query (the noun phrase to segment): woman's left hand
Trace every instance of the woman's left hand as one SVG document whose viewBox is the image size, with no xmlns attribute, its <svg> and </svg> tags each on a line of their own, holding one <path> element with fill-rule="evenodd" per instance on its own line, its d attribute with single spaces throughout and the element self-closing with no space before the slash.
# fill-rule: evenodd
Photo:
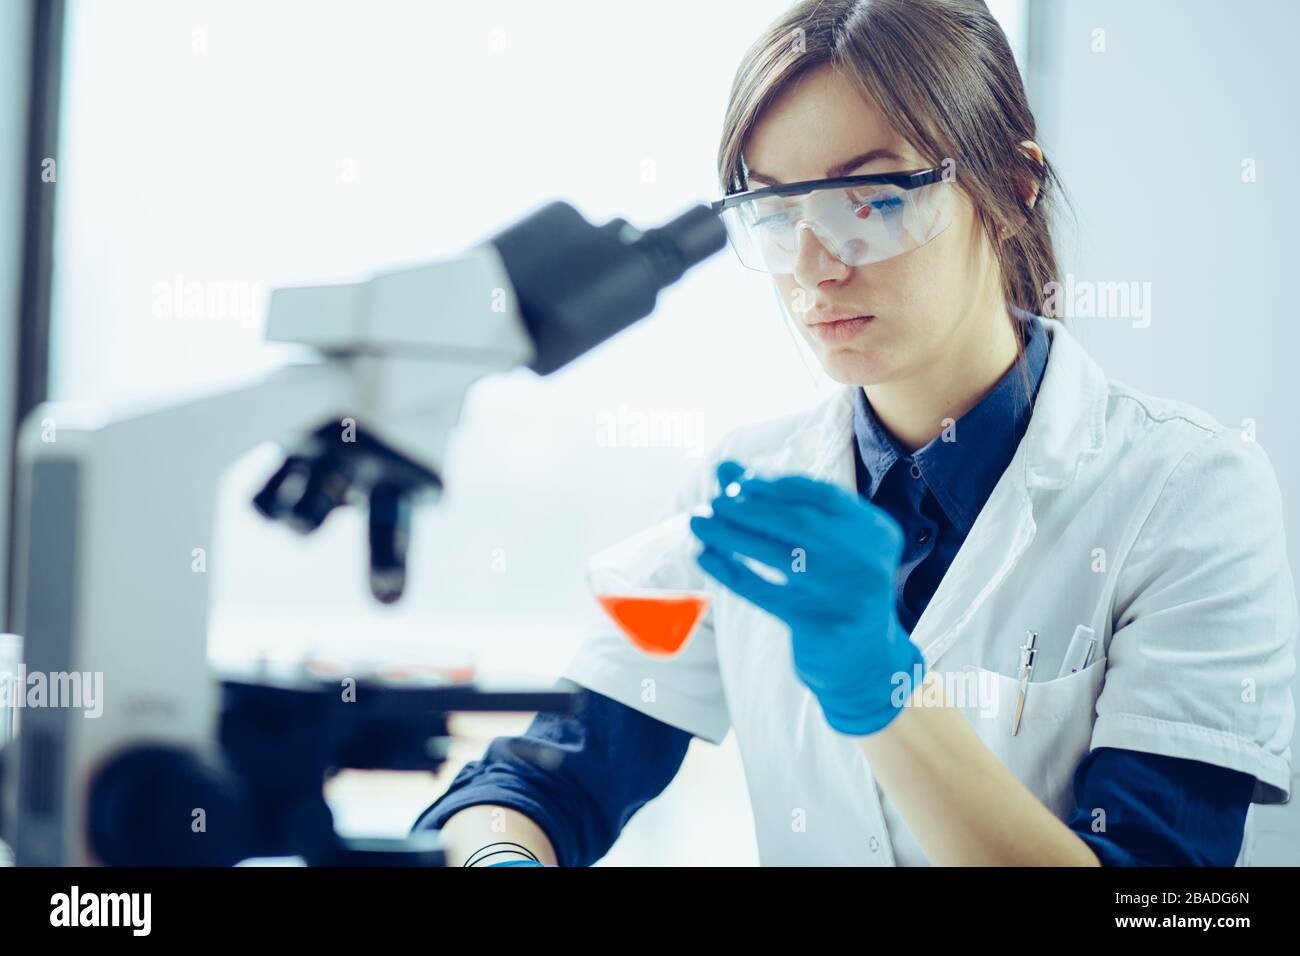
<svg viewBox="0 0 1300 956">
<path fill-rule="evenodd" d="M 903 548 L 903 535 L 897 523 L 881 509 L 833 484 L 795 475 L 773 479 L 743 478 L 743 466 L 726 460 L 716 469 L 723 493 L 712 500 L 713 515 L 692 517 L 691 529 L 706 547 L 697 559 L 701 567 L 723 585 L 790 625 L 796 673 L 819 700 L 830 726 L 844 734 L 872 734 L 888 724 L 911 695 L 923 671 L 923 657 L 898 621 L 896 610 L 896 572 Z M 786 582 L 774 583 L 757 574 L 740 559 L 742 555 L 781 572 Z M 738 482 L 739 492 L 732 497 L 726 494 L 729 485 Z"/>
</svg>

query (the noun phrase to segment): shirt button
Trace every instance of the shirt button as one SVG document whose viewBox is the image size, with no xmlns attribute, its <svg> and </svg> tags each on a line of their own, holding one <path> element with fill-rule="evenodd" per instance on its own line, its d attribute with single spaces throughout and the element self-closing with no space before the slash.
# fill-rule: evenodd
<svg viewBox="0 0 1300 956">
<path fill-rule="evenodd" d="M 911 476 L 915 479 L 921 478 L 921 470 L 917 464 L 913 463 L 910 468 L 910 472 Z"/>
<path fill-rule="evenodd" d="M 931 532 L 931 528 L 921 528 L 916 534 L 915 539 L 918 544 L 923 544 L 930 539 Z"/>
<path fill-rule="evenodd" d="M 868 842 L 870 850 L 874 853 L 879 851 L 880 843 L 877 837 L 871 836 Z"/>
</svg>

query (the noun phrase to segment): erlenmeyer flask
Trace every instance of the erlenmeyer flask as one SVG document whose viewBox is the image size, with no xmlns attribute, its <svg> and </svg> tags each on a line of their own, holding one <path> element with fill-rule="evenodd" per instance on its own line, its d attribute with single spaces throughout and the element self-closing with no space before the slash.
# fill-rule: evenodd
<svg viewBox="0 0 1300 956">
<path fill-rule="evenodd" d="M 680 653 L 695 632 L 710 603 L 710 595 L 702 586 L 706 576 L 695 562 L 702 546 L 689 527 L 692 513 L 708 514 L 706 510 L 678 513 L 594 555 L 588 563 L 587 578 L 591 592 L 626 637 L 647 655 L 666 657 Z"/>
</svg>

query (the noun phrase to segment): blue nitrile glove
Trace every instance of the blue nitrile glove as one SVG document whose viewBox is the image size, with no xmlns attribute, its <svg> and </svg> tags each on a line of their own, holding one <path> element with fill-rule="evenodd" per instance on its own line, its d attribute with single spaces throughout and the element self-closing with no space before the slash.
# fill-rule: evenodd
<svg viewBox="0 0 1300 956">
<path fill-rule="evenodd" d="M 898 620 L 896 610 L 896 572 L 903 549 L 903 535 L 897 523 L 880 508 L 834 484 L 795 475 L 773 479 L 745 478 L 743 466 L 726 460 L 716 469 L 722 493 L 712 501 L 713 517 L 693 516 L 690 528 L 706 546 L 697 559 L 701 567 L 723 585 L 790 625 L 795 671 L 817 698 L 831 727 L 844 734 L 865 735 L 879 731 L 897 715 L 924 673 L 923 657 Z M 738 554 L 780 571 L 787 579 L 784 584 L 772 583 L 745 566 Z M 739 482 L 736 496 L 727 496 L 728 485 Z"/>
<path fill-rule="evenodd" d="M 525 859 L 515 860 L 505 861 L 489 864 L 489 867 L 502 867 L 517 866 L 540 867 L 544 867 L 544 865 L 537 861 Z"/>
</svg>

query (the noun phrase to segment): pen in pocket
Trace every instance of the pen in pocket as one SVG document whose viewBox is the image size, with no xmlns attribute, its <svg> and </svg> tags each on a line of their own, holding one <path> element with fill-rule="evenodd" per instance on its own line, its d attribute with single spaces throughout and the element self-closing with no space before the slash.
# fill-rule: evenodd
<svg viewBox="0 0 1300 956">
<path fill-rule="evenodd" d="M 1081 671 L 1087 667 L 1092 658 L 1096 643 L 1095 633 L 1092 628 L 1084 625 L 1078 625 L 1073 635 L 1059 669 L 1058 677 L 1063 677 Z"/>
<path fill-rule="evenodd" d="M 1027 633 L 1026 643 L 1021 646 L 1021 656 L 1019 682 L 1016 704 L 1011 727 L 1011 736 L 1017 735 L 1021 721 L 1029 683 L 1031 681 L 1036 661 L 1038 633 L 1030 629 Z"/>
</svg>

